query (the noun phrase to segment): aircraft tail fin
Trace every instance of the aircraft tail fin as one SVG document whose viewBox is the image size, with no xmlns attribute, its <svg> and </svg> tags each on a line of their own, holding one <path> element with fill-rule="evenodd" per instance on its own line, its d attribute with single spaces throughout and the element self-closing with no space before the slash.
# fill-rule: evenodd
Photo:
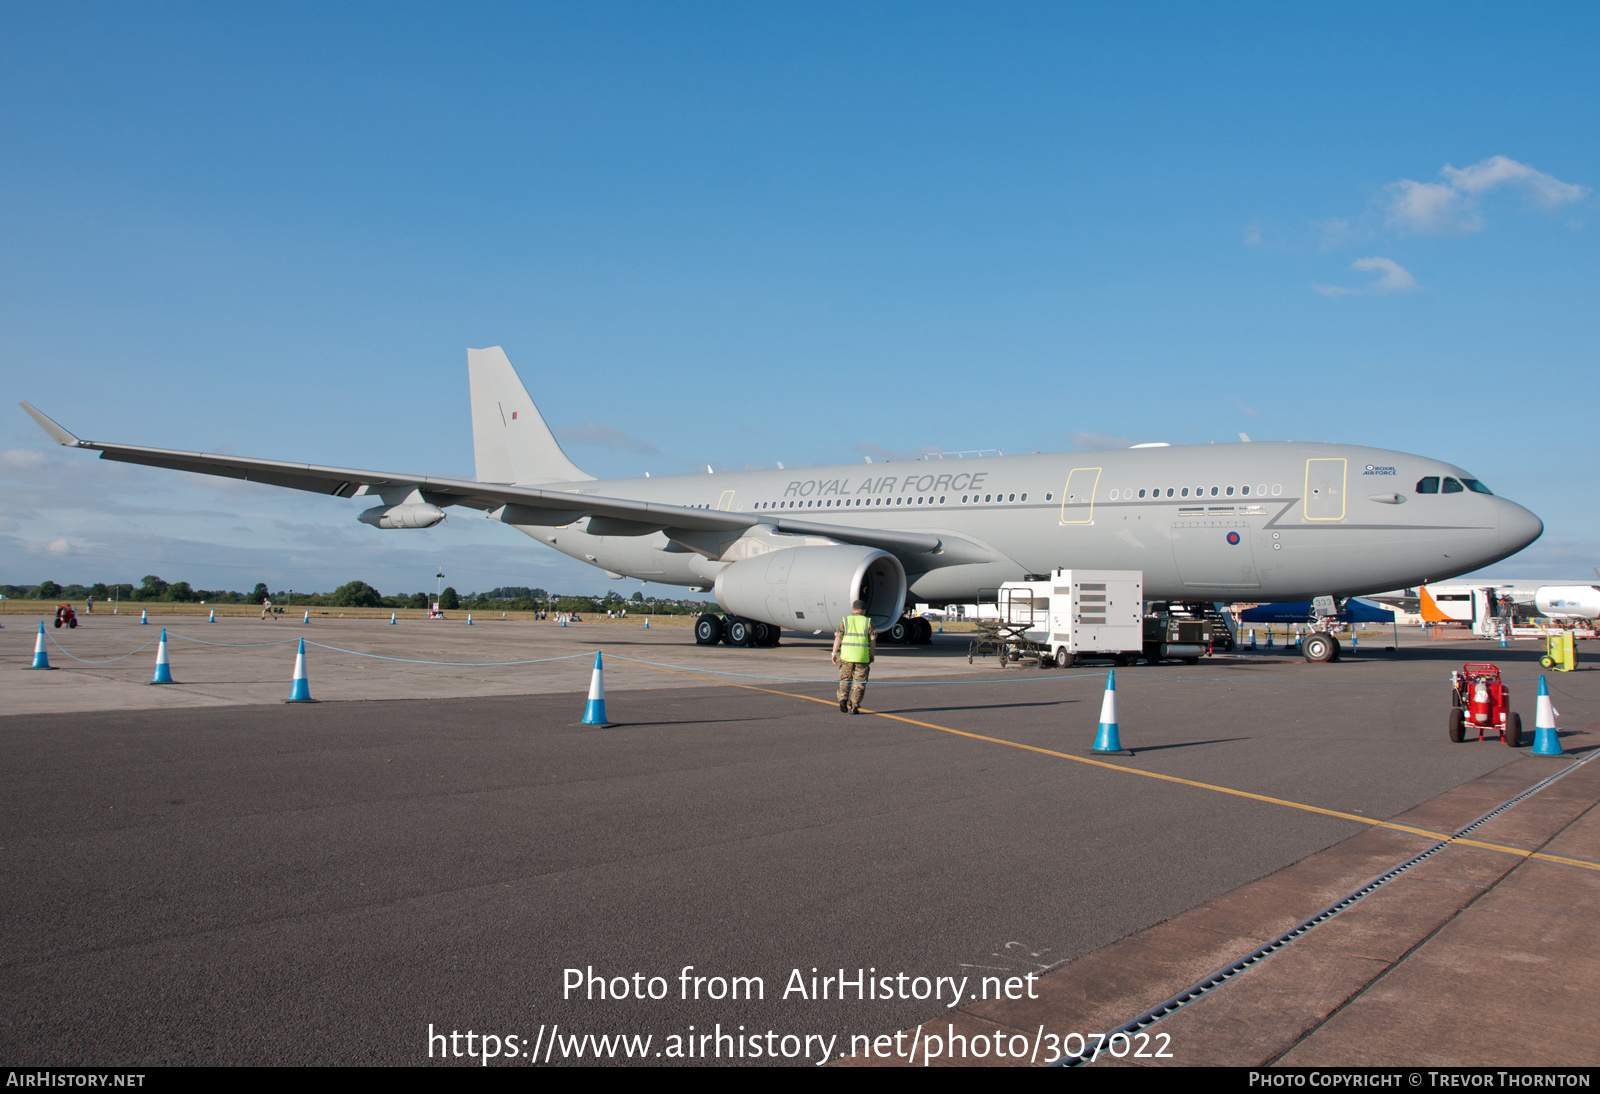
<svg viewBox="0 0 1600 1094">
<path fill-rule="evenodd" d="M 475 460 L 475 476 L 478 481 L 527 485 L 594 479 L 568 460 L 500 346 L 467 350 Z"/>
</svg>

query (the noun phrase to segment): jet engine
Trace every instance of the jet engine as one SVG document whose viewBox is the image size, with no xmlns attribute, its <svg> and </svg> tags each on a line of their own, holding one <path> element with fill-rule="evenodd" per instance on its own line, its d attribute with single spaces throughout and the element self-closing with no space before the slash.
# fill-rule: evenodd
<svg viewBox="0 0 1600 1094">
<path fill-rule="evenodd" d="M 390 506 L 376 506 L 359 514 L 358 520 L 381 529 L 419 529 L 433 527 L 445 519 L 446 513 L 437 506 L 425 503 L 407 503 Z"/>
<path fill-rule="evenodd" d="M 853 545 L 790 547 L 731 564 L 716 575 L 715 598 L 727 613 L 791 629 L 832 631 L 851 611 L 851 602 L 864 599 L 875 630 L 886 629 L 900 617 L 909 585 L 903 566 L 896 557 L 881 550 Z"/>
</svg>

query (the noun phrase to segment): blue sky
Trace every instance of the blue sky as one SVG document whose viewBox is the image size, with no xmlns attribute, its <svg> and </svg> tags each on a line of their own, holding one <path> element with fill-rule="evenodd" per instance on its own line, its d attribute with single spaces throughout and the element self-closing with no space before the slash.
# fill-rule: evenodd
<svg viewBox="0 0 1600 1094">
<path fill-rule="evenodd" d="M 1057 450 L 1144 441 L 1337 440 L 1421 453 L 1456 462 L 1545 518 L 1546 537 L 1497 573 L 1582 578 L 1600 559 L 1592 452 L 1597 390 L 1597 8 L 1471 6 L 1097 10 L 1057 5 L 380 5 L 12 6 L 0 11 L 0 370 L 10 402 L 27 398 L 84 437 L 384 469 L 471 473 L 464 348 L 501 343 L 575 461 L 598 476 L 846 462 L 925 449 Z M 361 503 L 108 464 L 52 447 L 19 410 L 0 412 L 0 582 L 167 579 L 208 587 L 326 588 L 359 577 L 386 592 L 430 588 L 439 565 L 462 590 L 508 584 L 634 590 L 466 512 L 427 532 L 384 532 L 355 523 Z"/>
</svg>

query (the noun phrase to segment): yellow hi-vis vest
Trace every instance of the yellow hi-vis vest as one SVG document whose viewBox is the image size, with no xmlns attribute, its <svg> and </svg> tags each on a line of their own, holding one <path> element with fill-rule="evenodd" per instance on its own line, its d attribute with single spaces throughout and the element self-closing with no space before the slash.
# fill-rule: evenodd
<svg viewBox="0 0 1600 1094">
<path fill-rule="evenodd" d="M 868 663 L 871 659 L 869 640 L 871 632 L 871 622 L 869 617 L 864 614 L 853 614 L 845 618 L 845 632 L 842 638 L 840 656 L 842 661 L 856 663 Z"/>
</svg>

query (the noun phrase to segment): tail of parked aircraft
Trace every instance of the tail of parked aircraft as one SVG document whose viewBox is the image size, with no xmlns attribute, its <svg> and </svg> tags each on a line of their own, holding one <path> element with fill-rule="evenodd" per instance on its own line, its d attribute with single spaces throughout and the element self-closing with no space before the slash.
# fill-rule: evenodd
<svg viewBox="0 0 1600 1094">
<path fill-rule="evenodd" d="M 500 346 L 467 350 L 476 476 L 477 481 L 526 485 L 594 479 L 568 460 Z"/>
</svg>

